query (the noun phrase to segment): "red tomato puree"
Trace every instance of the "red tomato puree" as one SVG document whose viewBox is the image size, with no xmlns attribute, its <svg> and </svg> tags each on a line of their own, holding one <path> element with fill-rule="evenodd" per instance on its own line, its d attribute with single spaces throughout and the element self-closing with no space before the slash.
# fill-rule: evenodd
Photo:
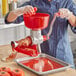
<svg viewBox="0 0 76 76">
<path fill-rule="evenodd" d="M 21 61 L 20 63 L 34 70 L 39 72 L 43 72 L 51 70 L 56 69 L 63 67 L 64 67 L 64 66 L 52 60 L 45 57 L 39 57 L 41 58 L 36 58 L 28 60 Z"/>
</svg>

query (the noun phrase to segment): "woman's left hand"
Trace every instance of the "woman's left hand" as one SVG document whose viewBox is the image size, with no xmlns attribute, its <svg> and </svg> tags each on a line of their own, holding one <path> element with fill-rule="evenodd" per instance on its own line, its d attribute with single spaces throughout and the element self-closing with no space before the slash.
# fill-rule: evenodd
<svg viewBox="0 0 76 76">
<path fill-rule="evenodd" d="M 59 9 L 58 13 L 61 18 L 64 18 L 69 19 L 71 17 L 72 13 L 71 11 L 65 8 L 60 8 L 62 9 Z"/>
</svg>

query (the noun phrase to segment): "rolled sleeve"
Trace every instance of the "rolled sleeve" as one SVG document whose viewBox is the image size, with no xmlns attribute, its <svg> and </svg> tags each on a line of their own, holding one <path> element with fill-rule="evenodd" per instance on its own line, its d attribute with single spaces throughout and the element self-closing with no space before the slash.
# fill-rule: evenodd
<svg viewBox="0 0 76 76">
<path fill-rule="evenodd" d="M 76 27 L 73 27 L 71 26 L 72 31 L 75 33 L 76 33 Z"/>
</svg>

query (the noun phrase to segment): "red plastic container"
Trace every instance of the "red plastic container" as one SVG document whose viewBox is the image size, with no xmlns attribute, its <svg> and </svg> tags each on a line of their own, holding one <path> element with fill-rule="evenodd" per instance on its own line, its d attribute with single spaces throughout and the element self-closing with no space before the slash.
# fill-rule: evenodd
<svg viewBox="0 0 76 76">
<path fill-rule="evenodd" d="M 34 30 L 38 30 L 46 28 L 48 25 L 50 15 L 46 13 L 37 13 L 34 15 L 30 16 L 26 16 L 26 14 L 23 15 L 25 26 L 29 28 L 30 29 Z"/>
</svg>

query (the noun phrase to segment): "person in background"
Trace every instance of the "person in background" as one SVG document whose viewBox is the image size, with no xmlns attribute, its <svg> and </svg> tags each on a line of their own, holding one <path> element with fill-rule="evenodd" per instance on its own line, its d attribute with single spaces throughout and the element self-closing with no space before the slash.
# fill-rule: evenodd
<svg viewBox="0 0 76 76">
<path fill-rule="evenodd" d="M 37 7 L 38 10 L 36 11 L 42 13 L 46 13 L 50 14 L 50 18 L 49 23 L 50 24 L 52 20 L 55 13 L 59 12 L 60 14 L 60 16 L 56 18 L 56 20 L 53 26 L 52 32 L 50 36 L 50 39 L 46 41 L 41 44 L 41 48 L 42 52 L 50 55 L 57 58 L 62 60 L 72 65 L 73 65 L 72 67 L 74 68 L 74 65 L 73 56 L 70 44 L 68 37 L 68 23 L 69 25 L 70 26 L 72 31 L 75 33 L 76 33 L 76 7 L 75 3 L 71 0 L 31 0 L 27 2 L 26 2 L 17 9 L 12 11 L 7 14 L 5 19 L 5 23 L 9 24 L 10 23 L 21 23 L 23 20 L 23 16 L 24 12 L 26 14 L 33 15 L 35 11 L 34 12 L 34 7 Z M 49 30 L 50 25 L 48 25 L 48 27 L 42 30 L 42 34 L 47 34 Z"/>
</svg>

